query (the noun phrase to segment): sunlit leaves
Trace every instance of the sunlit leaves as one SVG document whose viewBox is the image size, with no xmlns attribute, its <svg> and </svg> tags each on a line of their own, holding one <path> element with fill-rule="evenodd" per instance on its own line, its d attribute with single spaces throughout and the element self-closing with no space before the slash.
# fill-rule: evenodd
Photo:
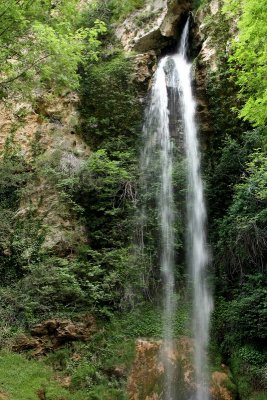
<svg viewBox="0 0 267 400">
<path fill-rule="evenodd" d="M 232 54 L 229 59 L 232 68 L 232 72 L 235 77 L 240 88 L 239 96 L 243 101 L 244 105 L 239 114 L 244 120 L 247 120 L 256 126 L 265 124 L 267 120 L 267 40 L 267 26 L 266 22 L 267 18 L 266 0 L 244 0 L 240 1 L 234 0 L 224 0 L 224 11 L 229 18 L 237 18 L 238 35 L 232 42 Z"/>
<path fill-rule="evenodd" d="M 77 72 L 78 66 L 86 55 L 86 61 L 97 60 L 100 43 L 99 35 L 106 33 L 106 25 L 98 19 L 91 29 L 79 27 L 82 15 L 81 11 L 77 8 L 78 0 L 70 0 L 54 2 L 37 0 L 33 2 L 13 1 L 0 5 L 0 22 L 2 26 L 0 33 L 0 62 L 1 66 L 0 83 L 1 89 L 16 92 L 25 90 L 29 92 L 33 88 L 46 86 L 54 91 L 60 91 L 65 88 L 74 89 L 78 88 L 79 78 Z"/>
</svg>

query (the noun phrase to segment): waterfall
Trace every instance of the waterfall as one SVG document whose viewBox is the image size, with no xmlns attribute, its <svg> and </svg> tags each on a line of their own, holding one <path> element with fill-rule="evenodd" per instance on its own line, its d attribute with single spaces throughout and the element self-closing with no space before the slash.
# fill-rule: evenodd
<svg viewBox="0 0 267 400">
<path fill-rule="evenodd" d="M 189 17 L 182 34 L 180 46 L 178 53 L 161 59 L 154 77 L 149 106 L 147 107 L 143 131 L 144 143 L 141 159 L 141 174 L 143 178 L 143 191 L 150 201 L 154 194 L 156 201 L 156 220 L 159 229 L 160 243 L 160 266 L 163 291 L 163 342 L 161 357 L 164 368 L 164 400 L 176 400 L 179 392 L 175 382 L 175 367 L 170 356 L 174 350 L 173 337 L 173 323 L 175 311 L 174 244 L 174 208 L 172 175 L 173 153 L 172 137 L 170 132 L 169 111 L 174 108 L 172 96 L 168 96 L 168 88 L 172 88 L 179 96 L 179 101 L 182 112 L 183 130 L 187 161 L 188 191 L 187 205 L 188 225 L 188 255 L 193 291 L 193 330 L 195 345 L 194 355 L 196 380 L 196 392 L 194 400 L 208 400 L 208 395 L 206 371 L 206 353 L 208 340 L 209 317 L 211 309 L 211 301 L 205 281 L 205 270 L 208 260 L 206 245 L 205 224 L 206 216 L 202 182 L 200 172 L 200 159 L 195 118 L 195 103 L 193 97 L 191 83 L 191 64 L 187 59 L 187 52 L 189 28 Z M 147 215 L 148 211 L 143 205 L 142 214 L 142 224 L 147 226 Z"/>
<path fill-rule="evenodd" d="M 151 185 L 158 185 L 156 197 L 158 220 L 160 228 L 160 256 L 161 273 L 163 284 L 163 305 L 164 309 L 163 316 L 163 333 L 164 343 L 161 356 L 165 371 L 165 395 L 166 399 L 172 399 L 174 387 L 173 382 L 174 369 L 168 358 L 168 354 L 173 351 L 173 337 L 172 324 L 175 310 L 174 301 L 174 242 L 173 221 L 174 217 L 173 202 L 172 163 L 172 144 L 170 135 L 167 86 L 165 70 L 168 57 L 164 57 L 160 62 L 155 74 L 153 87 L 149 106 L 147 110 L 143 132 L 144 132 L 145 144 L 141 164 L 141 169 L 144 173 L 145 191 L 151 191 Z"/>
<path fill-rule="evenodd" d="M 209 332 L 209 319 L 212 306 L 212 300 L 207 287 L 205 274 L 208 261 L 208 256 L 205 227 L 206 221 L 206 212 L 203 191 L 203 186 L 200 171 L 200 155 L 197 134 L 197 128 L 195 120 L 195 102 L 193 98 L 191 82 L 191 70 L 192 64 L 188 62 L 186 57 L 189 25 L 189 18 L 184 29 L 178 54 L 173 57 L 178 77 L 178 86 L 182 110 L 182 114 L 184 129 L 186 154 L 187 160 L 188 193 L 187 204 L 188 238 L 187 242 L 188 248 L 188 257 L 193 289 L 193 334 L 195 342 L 194 362 L 196 377 L 196 400 L 208 400 L 207 373 L 207 363 L 206 356 Z"/>
</svg>

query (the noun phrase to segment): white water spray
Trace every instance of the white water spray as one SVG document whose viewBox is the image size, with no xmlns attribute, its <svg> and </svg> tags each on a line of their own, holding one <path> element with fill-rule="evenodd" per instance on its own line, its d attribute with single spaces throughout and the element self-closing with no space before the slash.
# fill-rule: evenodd
<svg viewBox="0 0 267 400">
<path fill-rule="evenodd" d="M 168 96 L 167 89 L 166 76 L 164 71 L 168 58 L 164 57 L 160 62 L 155 74 L 150 103 L 146 114 L 146 118 L 144 126 L 145 146 L 142 157 L 142 168 L 149 181 L 145 190 L 151 190 L 151 184 L 158 184 L 157 196 L 157 204 L 158 220 L 160 228 L 161 258 L 160 256 L 161 273 L 163 284 L 163 334 L 164 342 L 161 356 L 165 371 L 165 380 L 164 384 L 165 398 L 169 400 L 174 399 L 173 395 L 174 387 L 174 370 L 173 365 L 169 361 L 168 355 L 173 351 L 173 333 L 172 326 L 175 308 L 174 301 L 174 243 L 173 222 L 174 218 L 173 203 L 172 162 L 172 146 L 169 125 Z M 158 176 L 153 173 L 157 170 Z"/>
<path fill-rule="evenodd" d="M 199 146 L 197 136 L 197 128 L 195 120 L 195 102 L 193 98 L 191 82 L 191 70 L 192 64 L 188 62 L 186 56 L 189 25 L 189 19 L 184 29 L 178 55 L 173 57 L 178 75 L 179 83 L 179 87 L 185 138 L 185 143 L 188 169 L 188 193 L 187 204 L 188 226 L 188 256 L 193 288 L 193 332 L 195 343 L 195 350 L 194 355 L 196 379 L 196 400 L 209 400 L 207 372 L 207 350 L 209 334 L 209 324 L 210 314 L 212 307 L 212 300 L 207 287 L 205 274 L 208 261 L 208 254 L 206 240 L 206 232 L 205 228 L 206 220 L 206 212 L 203 191 L 203 186 L 200 171 L 200 157 Z"/>
<path fill-rule="evenodd" d="M 172 169 L 173 157 L 169 121 L 169 109 L 173 108 L 169 102 L 173 101 L 168 94 L 167 85 L 179 93 L 180 104 L 182 112 L 183 127 L 186 152 L 188 177 L 188 197 L 187 201 L 189 261 L 193 288 L 193 330 L 195 342 L 195 350 L 194 354 L 196 379 L 196 393 L 193 400 L 208 400 L 207 371 L 206 353 L 208 342 L 209 320 L 211 308 L 211 299 L 205 281 L 205 271 L 208 260 L 205 229 L 206 215 L 203 192 L 203 186 L 200 173 L 200 160 L 195 119 L 195 104 L 192 93 L 191 80 L 191 65 L 187 59 L 187 50 L 189 27 L 189 18 L 183 32 L 179 51 L 176 55 L 164 57 L 160 62 L 155 74 L 150 103 L 146 113 L 144 128 L 144 135 L 145 143 L 141 161 L 141 168 L 145 180 L 144 190 L 149 193 L 152 186 L 158 185 L 157 196 L 157 211 L 160 230 L 160 246 L 161 256 L 160 261 L 163 286 L 163 343 L 161 356 L 164 368 L 164 400 L 175 400 L 179 398 L 179 392 L 174 377 L 175 367 L 169 356 L 174 351 L 173 338 L 173 322 L 175 311 L 174 247 L 174 215 Z"/>
</svg>

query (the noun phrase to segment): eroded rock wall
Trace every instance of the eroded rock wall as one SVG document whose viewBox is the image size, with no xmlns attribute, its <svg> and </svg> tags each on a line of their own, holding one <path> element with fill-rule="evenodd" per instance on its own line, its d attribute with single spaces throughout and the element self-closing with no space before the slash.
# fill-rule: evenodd
<svg viewBox="0 0 267 400">
<path fill-rule="evenodd" d="M 77 128 L 79 121 L 79 116 L 77 111 L 78 97 L 76 93 L 69 93 L 56 98 L 50 98 L 48 93 L 44 93 L 33 100 L 23 103 L 15 101 L 7 104 L 1 102 L 0 107 L 0 156 L 15 155 L 28 164 L 29 171 L 33 172 L 34 180 L 29 181 L 23 191 L 21 198 L 21 203 L 16 215 L 17 220 L 27 219 L 29 214 L 35 213 L 36 217 L 46 228 L 46 236 L 42 245 L 44 250 L 55 250 L 58 254 L 69 252 L 69 245 L 72 249 L 79 243 L 86 241 L 85 229 L 75 217 L 61 198 L 55 186 L 49 178 L 49 173 L 45 174 L 44 169 L 56 159 L 62 171 L 71 173 L 80 168 L 84 160 L 90 153 L 90 149 L 77 133 Z"/>
</svg>

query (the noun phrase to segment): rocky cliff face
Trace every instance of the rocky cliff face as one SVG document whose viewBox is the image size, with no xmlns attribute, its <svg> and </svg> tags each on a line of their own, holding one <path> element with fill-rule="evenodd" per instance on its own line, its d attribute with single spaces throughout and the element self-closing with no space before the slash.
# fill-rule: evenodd
<svg viewBox="0 0 267 400">
<path fill-rule="evenodd" d="M 35 98 L 33 102 L 24 103 L 0 104 L 0 151 L 2 155 L 13 152 L 20 155 L 36 173 L 37 179 L 35 183 L 30 183 L 17 214 L 17 218 L 26 218 L 28 213 L 33 207 L 45 225 L 49 227 L 43 246 L 47 249 L 54 249 L 66 248 L 68 242 L 76 243 L 81 240 L 86 241 L 84 229 L 71 214 L 53 186 L 47 179 L 38 175 L 38 162 L 56 156 L 62 168 L 69 171 L 79 168 L 83 160 L 91 151 L 76 132 L 79 121 L 77 106 L 79 99 L 75 93 L 69 93 L 55 99 L 50 99 L 49 93 L 43 93 Z M 172 0 L 157 0 L 153 2 L 148 0 L 144 8 L 132 13 L 116 30 L 116 36 L 121 42 L 125 50 L 132 55 L 135 72 L 134 79 L 140 89 L 141 100 L 150 86 L 150 81 L 156 67 L 158 56 L 163 49 L 175 43 L 181 23 L 191 8 L 191 2 L 187 0 L 180 1 Z M 198 115 L 202 131 L 206 133 L 210 131 L 208 110 L 205 95 L 205 79 L 208 69 L 212 70 L 216 68 L 216 53 L 211 44 L 205 28 L 204 18 L 206 14 L 202 11 L 196 15 L 197 26 L 196 35 L 199 44 L 203 43 L 199 54 L 196 71 L 196 91 L 198 103 Z M 218 0 L 213 0 L 210 5 L 210 14 L 215 15 L 218 11 Z"/>
<path fill-rule="evenodd" d="M 197 100 L 197 114 L 200 130 L 202 134 L 202 141 L 205 142 L 212 132 L 212 127 L 210 121 L 209 109 L 206 86 L 207 88 L 207 78 L 210 73 L 216 73 L 218 66 L 217 51 L 216 47 L 212 41 L 212 36 L 206 21 L 217 17 L 220 7 L 219 0 L 212 0 L 207 6 L 200 9 L 194 14 L 195 23 L 194 36 L 200 50 L 197 56 L 194 70 L 195 82 L 195 92 Z"/>
<path fill-rule="evenodd" d="M 86 241 L 84 229 L 70 212 L 68 208 L 60 198 L 59 193 L 45 174 L 40 173 L 40 165 L 52 159 L 57 159 L 61 169 L 71 172 L 81 165 L 82 161 L 91 151 L 76 132 L 78 124 L 78 118 L 77 106 L 79 99 L 75 93 L 69 93 L 61 97 L 50 99 L 48 94 L 44 93 L 31 103 L 12 103 L 6 106 L 3 102 L 0 106 L 0 153 L 3 157 L 7 155 L 16 155 L 25 161 L 28 165 L 30 170 L 34 172 L 35 180 L 28 183 L 21 198 L 21 203 L 16 215 L 16 219 L 27 219 L 28 215 L 34 211 L 37 219 L 41 220 L 43 225 L 47 227 L 43 246 L 45 250 L 67 251 L 70 242 L 72 247 L 80 241 Z"/>
<path fill-rule="evenodd" d="M 191 6 L 191 2 L 187 0 L 179 2 L 175 0 L 157 0 L 152 2 L 148 1 L 143 9 L 137 11 L 128 18 L 117 28 L 116 33 L 117 38 L 122 42 L 123 46 L 127 51 L 131 50 L 140 53 L 144 53 L 150 50 L 157 50 L 167 46 L 177 36 L 177 28 L 184 13 L 189 11 Z"/>
<path fill-rule="evenodd" d="M 155 66 L 157 62 L 157 57 L 160 53 L 162 49 L 175 44 L 180 23 L 184 16 L 191 8 L 191 2 L 188 0 L 179 1 L 173 0 L 159 0 L 153 1 L 147 0 L 145 7 L 131 14 L 122 24 L 118 26 L 115 33 L 117 38 L 121 43 L 124 49 L 132 54 L 138 54 L 133 57 L 136 73 L 136 82 L 145 84 L 146 91 L 150 88 L 149 81 L 155 71 Z"/>
<path fill-rule="evenodd" d="M 179 1 L 171 0 L 159 0 L 152 2 L 148 0 L 144 8 L 136 11 L 125 20 L 116 30 L 116 35 L 122 44 L 125 50 L 133 54 L 137 53 L 137 55 L 133 56 L 136 73 L 136 82 L 144 84 L 146 91 L 150 88 L 150 80 L 156 68 L 157 61 L 157 57 L 168 48 L 173 48 L 177 42 L 178 37 L 186 17 L 192 8 L 192 2 L 188 0 Z M 209 5 L 193 13 L 192 27 L 193 39 L 193 47 L 192 51 L 197 59 L 194 69 L 195 91 L 197 103 L 197 116 L 203 139 L 209 136 L 212 130 L 210 125 L 206 89 L 206 79 L 209 72 L 217 71 L 217 61 L 216 48 L 212 42 L 211 36 L 205 22 L 206 19 L 216 17 L 220 8 L 219 0 L 212 0 Z"/>
</svg>

